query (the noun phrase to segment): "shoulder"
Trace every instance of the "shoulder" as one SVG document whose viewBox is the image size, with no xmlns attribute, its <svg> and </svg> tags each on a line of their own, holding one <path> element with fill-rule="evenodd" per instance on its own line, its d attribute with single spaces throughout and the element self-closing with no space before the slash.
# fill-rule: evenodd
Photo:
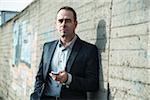
<svg viewBox="0 0 150 100">
<path fill-rule="evenodd" d="M 81 42 L 80 42 L 82 46 L 81 45 L 81 50 L 80 50 L 82 54 L 86 56 L 86 57 L 90 59 L 94 57 L 98 57 L 98 49 L 96 45 L 85 41 L 81 40 Z"/>
<path fill-rule="evenodd" d="M 45 42 L 43 46 L 44 51 L 45 50 L 49 50 L 51 48 L 55 47 L 58 42 L 58 40 L 56 40 L 49 42 Z"/>
<path fill-rule="evenodd" d="M 45 42 L 44 44 L 44 48 L 46 46 L 50 46 L 58 42 L 58 40 L 53 40 L 55 41 Z"/>
<path fill-rule="evenodd" d="M 95 49 L 96 51 L 97 48 L 95 44 L 90 43 L 83 40 L 81 40 L 82 46 L 87 49 Z"/>
</svg>

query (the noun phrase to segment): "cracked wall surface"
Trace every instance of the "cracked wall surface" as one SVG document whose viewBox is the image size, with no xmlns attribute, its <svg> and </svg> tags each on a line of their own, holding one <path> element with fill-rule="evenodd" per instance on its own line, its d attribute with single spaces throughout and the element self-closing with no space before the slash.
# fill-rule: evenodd
<svg viewBox="0 0 150 100">
<path fill-rule="evenodd" d="M 148 0 L 84 0 L 80 1 L 70 0 L 57 1 L 51 0 L 36 0 L 33 2 L 21 12 L 11 20 L 1 26 L 0 27 L 0 100 L 3 98 L 5 100 L 23 100 L 21 99 L 28 100 L 30 95 L 33 90 L 33 86 L 35 81 L 35 77 L 40 59 L 42 51 L 42 47 L 45 42 L 51 41 L 59 38 L 59 35 L 56 30 L 55 25 L 55 19 L 57 11 L 60 7 L 67 5 L 72 7 L 76 10 L 78 19 L 78 25 L 76 31 L 80 38 L 84 40 L 93 44 L 96 44 L 99 50 L 99 56 L 101 64 L 99 72 L 100 72 L 100 88 L 98 92 L 94 93 L 88 93 L 88 100 L 149 100 L 150 88 L 150 31 L 150 1 Z"/>
</svg>

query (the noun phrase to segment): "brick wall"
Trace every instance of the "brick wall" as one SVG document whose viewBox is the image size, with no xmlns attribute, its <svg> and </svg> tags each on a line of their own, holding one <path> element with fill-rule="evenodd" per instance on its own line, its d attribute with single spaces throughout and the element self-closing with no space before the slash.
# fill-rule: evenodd
<svg viewBox="0 0 150 100">
<path fill-rule="evenodd" d="M 30 94 L 33 90 L 34 81 L 41 55 L 42 47 L 45 42 L 60 38 L 56 30 L 55 25 L 55 18 L 57 10 L 62 6 L 67 5 L 72 6 L 76 10 L 78 17 L 78 24 L 76 32 L 82 39 L 91 43 L 96 44 L 99 49 L 99 54 L 101 54 L 101 60 L 102 65 L 100 68 L 100 90 L 96 93 L 89 93 L 89 100 L 90 100 L 93 96 L 95 100 L 108 100 L 108 94 L 110 91 L 109 98 L 112 100 L 149 100 L 150 98 L 149 94 L 150 86 L 150 31 L 149 33 L 150 25 L 150 1 L 148 0 L 91 0 L 77 1 L 67 0 L 63 1 L 45 0 L 36 0 L 32 3 L 25 9 L 11 20 L 4 25 L 0 27 L 0 97 L 4 98 L 4 100 L 22 100 L 23 97 L 24 100 L 28 100 Z"/>
<path fill-rule="evenodd" d="M 120 98 L 124 100 L 149 100 L 150 98 L 149 93 L 150 95 L 150 77 L 149 54 L 149 36 L 150 10 L 149 6 L 150 2 L 149 0 L 118 0 L 114 0 L 113 4 L 112 17 L 111 35 L 110 50 L 110 64 L 109 71 L 110 69 L 109 77 L 111 92 L 113 96 L 116 100 L 120 100 Z"/>
<path fill-rule="evenodd" d="M 0 70 L 0 87 L 1 93 L 0 91 L 1 96 L 3 94 L 9 95 L 8 90 L 9 92 L 9 88 L 7 87 L 10 87 L 11 80 L 10 71 L 10 62 L 9 62 L 11 58 L 10 59 L 11 55 L 11 51 L 12 47 L 11 49 L 12 34 L 12 23 L 8 23 L 8 24 L 1 27 L 0 32 L 0 67 L 1 65 Z M 12 92 L 11 90 L 10 92 Z"/>
</svg>

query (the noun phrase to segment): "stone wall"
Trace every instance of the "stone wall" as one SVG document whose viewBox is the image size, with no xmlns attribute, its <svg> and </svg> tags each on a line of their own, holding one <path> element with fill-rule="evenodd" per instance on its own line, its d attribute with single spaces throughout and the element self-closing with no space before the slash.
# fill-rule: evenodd
<svg viewBox="0 0 150 100">
<path fill-rule="evenodd" d="M 0 96 L 5 100 L 25 100 L 29 100 L 29 95 L 33 90 L 33 86 L 35 81 L 35 77 L 40 59 L 42 50 L 42 47 L 45 42 L 54 40 L 59 38 L 59 35 L 56 30 L 55 25 L 55 19 L 57 10 L 61 7 L 65 5 L 71 6 L 76 10 L 78 18 L 78 24 L 76 32 L 80 38 L 91 43 L 96 44 L 99 49 L 99 56 L 101 60 L 102 65 L 100 68 L 100 90 L 96 93 L 89 93 L 89 100 L 149 100 L 150 88 L 150 31 L 149 33 L 150 25 L 150 0 L 84 0 L 80 1 L 78 0 L 74 1 L 70 0 L 61 0 L 56 1 L 52 0 L 36 0 L 33 2 L 19 14 L 5 24 L 0 27 Z"/>
</svg>

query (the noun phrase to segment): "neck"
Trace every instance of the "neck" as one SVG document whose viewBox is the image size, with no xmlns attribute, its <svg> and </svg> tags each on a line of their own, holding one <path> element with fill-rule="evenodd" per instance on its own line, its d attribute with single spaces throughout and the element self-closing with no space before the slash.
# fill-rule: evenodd
<svg viewBox="0 0 150 100">
<path fill-rule="evenodd" d="M 73 35 L 71 35 L 73 36 L 68 38 L 65 36 L 66 37 L 61 37 L 60 39 L 61 41 L 63 46 L 65 46 L 67 44 L 74 38 L 75 34 Z"/>
</svg>

